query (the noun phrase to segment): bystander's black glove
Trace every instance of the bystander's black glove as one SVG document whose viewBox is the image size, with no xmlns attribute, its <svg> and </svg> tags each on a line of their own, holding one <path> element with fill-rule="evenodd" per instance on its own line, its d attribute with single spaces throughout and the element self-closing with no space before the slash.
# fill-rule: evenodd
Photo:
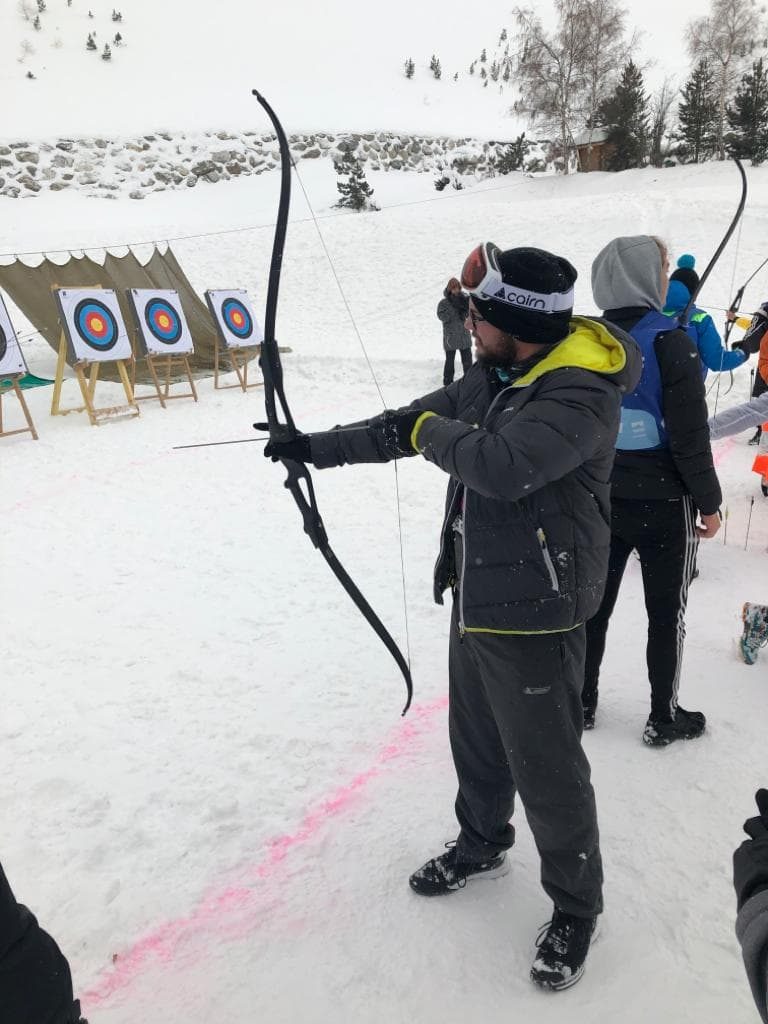
<svg viewBox="0 0 768 1024">
<path fill-rule="evenodd" d="M 739 910 L 751 895 L 760 890 L 768 888 L 768 789 L 762 788 L 757 791 L 755 798 L 759 814 L 747 820 L 744 825 L 744 830 L 750 838 L 744 841 L 734 854 L 734 882 Z"/>
<path fill-rule="evenodd" d="M 747 359 L 751 353 L 744 345 L 742 340 L 740 340 L 731 344 L 731 349 L 737 351 L 742 351 Z"/>
<path fill-rule="evenodd" d="M 399 411 L 386 410 L 383 415 L 383 426 L 385 445 L 392 454 L 402 456 L 412 456 L 418 453 L 412 444 L 411 437 L 416 421 L 423 415 L 424 410 L 408 410 Z"/>
<path fill-rule="evenodd" d="M 282 458 L 304 463 L 312 463 L 310 436 L 299 432 L 294 438 L 287 441 L 270 441 L 265 445 L 264 456 L 276 461 Z"/>
</svg>

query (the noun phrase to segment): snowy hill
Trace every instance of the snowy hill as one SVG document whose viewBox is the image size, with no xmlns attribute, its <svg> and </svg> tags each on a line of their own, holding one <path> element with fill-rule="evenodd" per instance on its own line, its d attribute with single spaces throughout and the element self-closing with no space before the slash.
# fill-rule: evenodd
<svg viewBox="0 0 768 1024">
<path fill-rule="evenodd" d="M 70 0 L 44 0 L 46 9 L 38 13 L 36 0 L 6 0 L 0 6 L 0 58 L 4 103 L 0 139 L 38 140 L 61 135 L 122 134 L 162 130 L 246 129 L 260 120 L 249 90 L 256 86 L 281 107 L 289 131 L 359 131 L 386 130 L 505 139 L 521 129 L 507 114 L 514 94 L 508 85 L 501 94 L 498 83 L 483 89 L 478 77 L 469 77 L 468 66 L 486 47 L 489 63 L 504 52 L 498 41 L 503 28 L 514 28 L 508 2 L 489 0 L 478 13 L 442 0 L 394 0 L 378 8 L 362 7 L 347 0 L 328 0 L 324 3 L 269 3 L 264 0 L 224 0 L 196 5 L 182 0 Z M 680 39 L 686 19 L 702 11 L 702 3 L 669 6 L 660 0 L 630 0 L 629 23 L 642 29 L 642 57 L 658 62 L 649 72 L 649 80 L 680 68 Z M 442 80 L 436 82 L 428 71 L 432 53 L 442 61 Z M 411 82 L 403 76 L 403 62 L 410 57 L 417 65 Z M 112 60 L 101 61 L 104 43 L 112 45 Z M 85 50 L 88 34 L 95 33 L 96 51 Z M 123 14 L 121 23 L 111 21 L 115 8 Z M 116 31 L 123 37 L 122 47 L 113 46 Z M 33 27 L 39 13 L 40 31 Z M 542 6 L 545 20 L 552 14 Z"/>
</svg>

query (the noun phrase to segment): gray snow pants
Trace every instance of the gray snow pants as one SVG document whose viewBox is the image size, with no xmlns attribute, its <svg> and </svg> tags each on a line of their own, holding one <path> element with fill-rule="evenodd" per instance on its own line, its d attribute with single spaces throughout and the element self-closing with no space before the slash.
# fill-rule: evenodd
<svg viewBox="0 0 768 1024">
<path fill-rule="evenodd" d="M 581 702 L 585 649 L 585 626 L 563 633 L 527 636 L 506 636 L 472 633 L 459 636 L 457 611 L 454 603 L 449 654 L 450 705 L 449 712 L 450 741 L 459 785 L 455 808 L 461 830 L 456 845 L 460 861 L 481 862 L 514 845 L 514 829 L 510 823 L 518 791 L 541 859 L 541 882 L 547 894 L 559 909 L 583 918 L 602 912 L 602 870 L 594 793 L 590 780 L 590 766 L 581 744 L 583 717 Z"/>
</svg>

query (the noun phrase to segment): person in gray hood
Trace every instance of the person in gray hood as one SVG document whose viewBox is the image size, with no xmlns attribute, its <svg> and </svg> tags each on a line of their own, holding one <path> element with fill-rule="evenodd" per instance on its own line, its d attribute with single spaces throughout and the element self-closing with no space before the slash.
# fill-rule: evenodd
<svg viewBox="0 0 768 1024">
<path fill-rule="evenodd" d="M 639 344 L 643 357 L 643 372 L 637 387 L 624 395 L 611 484 L 611 544 L 607 585 L 599 611 L 588 623 L 584 690 L 582 694 L 586 728 L 594 727 L 598 695 L 598 681 L 609 622 L 629 556 L 634 548 L 640 557 L 648 621 L 647 662 L 651 691 L 651 711 L 642 736 L 646 745 L 663 746 L 680 739 L 694 739 L 705 731 L 705 716 L 700 712 L 688 712 L 677 704 L 685 630 L 684 616 L 699 538 L 710 539 L 719 531 L 721 492 L 713 462 L 707 420 L 707 407 L 697 348 L 686 332 L 676 327 L 660 312 L 666 292 L 669 262 L 665 244 L 649 235 L 614 238 L 595 258 L 592 268 L 593 295 L 607 320 L 628 331 Z"/>
<path fill-rule="evenodd" d="M 598 608 L 605 583 L 609 545 L 609 483 L 622 394 L 633 389 L 641 373 L 637 345 L 621 329 L 573 315 L 574 268 L 563 258 L 531 247 L 506 250 L 485 242 L 468 256 L 460 282 L 470 295 L 467 324 L 474 337 L 478 360 L 459 380 L 398 410 L 389 410 L 369 420 L 268 445 L 264 454 L 312 463 L 319 468 L 420 456 L 447 474 L 448 488 L 434 583 L 434 599 L 440 604 L 447 589 L 454 598 L 449 648 L 450 740 L 459 785 L 455 806 L 459 827 L 457 839 L 410 876 L 410 888 L 420 896 L 440 896 L 463 889 L 470 881 L 504 875 L 515 834 L 510 822 L 516 794 L 520 796 L 541 858 L 541 882 L 554 907 L 530 975 L 539 987 L 562 990 L 580 979 L 602 902 L 602 872 L 595 803 L 589 764 L 581 744 L 585 622 Z"/>
</svg>

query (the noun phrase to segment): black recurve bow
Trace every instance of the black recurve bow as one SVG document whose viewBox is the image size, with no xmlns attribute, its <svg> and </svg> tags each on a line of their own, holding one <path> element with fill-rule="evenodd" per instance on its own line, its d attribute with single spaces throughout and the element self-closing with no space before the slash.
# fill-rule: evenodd
<svg viewBox="0 0 768 1024">
<path fill-rule="evenodd" d="M 678 319 L 679 326 L 686 328 L 689 314 L 691 309 L 737 226 L 745 208 L 747 196 L 747 179 L 742 164 L 736 157 L 732 157 L 741 176 L 742 190 L 739 204 L 730 224 L 715 252 L 700 279 L 698 285 L 691 296 L 689 302 Z M 739 303 L 744 289 L 742 288 L 737 299 Z M 729 334 L 726 327 L 726 344 Z M 734 308 L 732 304 L 732 309 L 738 308 L 738 302 Z"/>
<path fill-rule="evenodd" d="M 269 276 L 264 327 L 264 338 L 261 349 L 260 365 L 263 373 L 265 406 L 270 440 L 281 441 L 293 440 L 298 434 L 285 394 L 281 361 L 275 334 L 277 302 L 290 203 L 291 175 L 291 157 L 285 132 L 277 116 L 267 101 L 256 89 L 252 92 L 272 122 L 278 140 L 281 163 L 281 181 L 279 205 Z M 322 555 L 341 584 L 397 663 L 406 683 L 407 699 L 402 714 L 406 713 L 412 701 L 412 683 L 410 667 L 394 640 L 332 550 L 318 508 L 311 476 L 306 464 L 289 459 L 279 458 L 287 474 L 284 485 L 291 493 L 301 513 L 304 531 Z"/>
</svg>

